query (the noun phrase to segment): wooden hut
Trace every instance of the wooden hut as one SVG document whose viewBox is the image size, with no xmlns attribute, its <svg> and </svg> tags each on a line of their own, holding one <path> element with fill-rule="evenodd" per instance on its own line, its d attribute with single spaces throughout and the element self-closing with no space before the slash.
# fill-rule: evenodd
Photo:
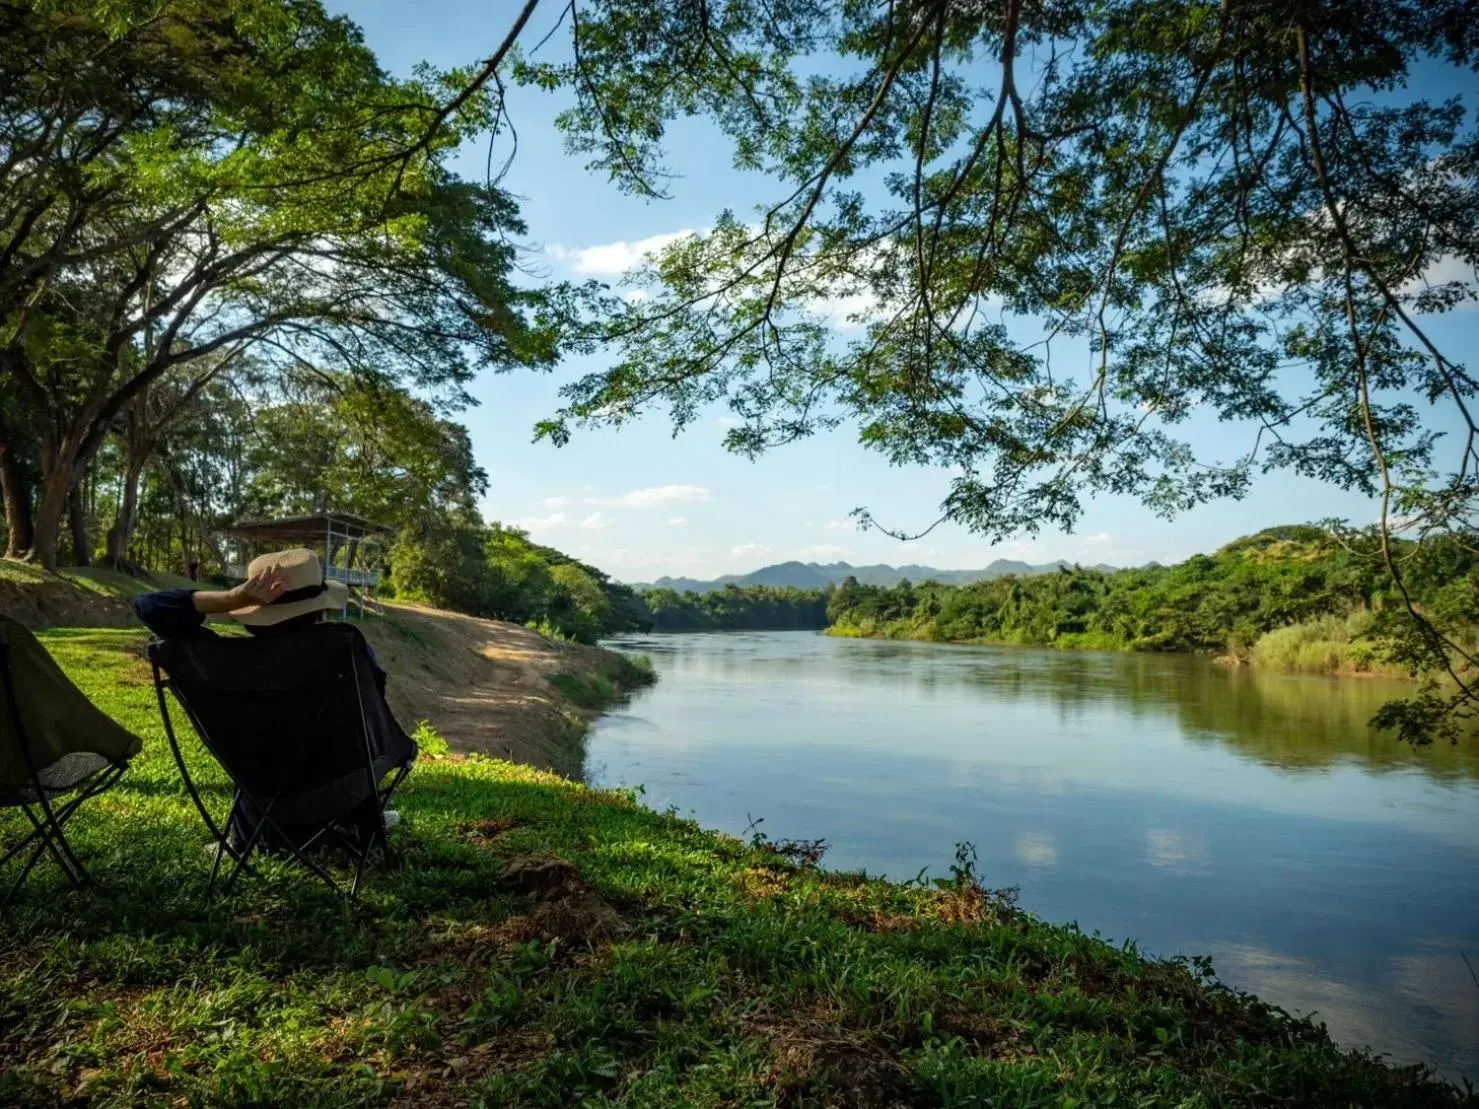
<svg viewBox="0 0 1479 1109">
<path fill-rule="evenodd" d="M 239 521 L 231 524 L 220 532 L 235 556 L 226 569 L 227 577 L 245 581 L 247 565 L 256 554 L 269 550 L 300 546 L 314 549 L 319 556 L 327 579 L 343 582 L 351 588 L 351 597 L 364 615 L 367 606 L 374 608 L 374 597 L 380 583 L 384 545 L 393 532 L 392 528 L 350 513 L 325 512 L 312 515 L 271 520 Z"/>
</svg>

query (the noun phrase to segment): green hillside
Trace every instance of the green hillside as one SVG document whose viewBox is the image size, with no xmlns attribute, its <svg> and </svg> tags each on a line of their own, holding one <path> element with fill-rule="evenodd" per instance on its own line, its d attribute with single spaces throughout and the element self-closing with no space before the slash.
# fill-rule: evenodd
<svg viewBox="0 0 1479 1109">
<path fill-rule="evenodd" d="M 1226 655 L 1230 660 L 1316 672 L 1407 672 L 1408 660 L 1388 641 L 1389 617 L 1402 603 L 1376 552 L 1368 546 L 1339 543 L 1317 528 L 1288 525 L 1234 541 L 1212 555 L 1197 555 L 1178 565 L 1109 571 L 1073 567 L 1050 574 L 1005 578 L 958 587 L 928 581 L 885 588 L 849 581 L 831 593 L 827 611 L 833 634 L 959 642 L 988 642 L 1073 648 L 1185 651 Z M 1474 642 L 1473 614 L 1479 611 L 1479 556 L 1458 542 L 1433 542 L 1420 546 L 1403 542 L 1404 582 L 1419 604 L 1434 613 L 1467 621 L 1467 644 Z"/>
</svg>

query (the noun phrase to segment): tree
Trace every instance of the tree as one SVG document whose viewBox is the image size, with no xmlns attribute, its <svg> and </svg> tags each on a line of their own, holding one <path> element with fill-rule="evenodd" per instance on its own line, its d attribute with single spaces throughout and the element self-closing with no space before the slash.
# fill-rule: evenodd
<svg viewBox="0 0 1479 1109">
<path fill-rule="evenodd" d="M 438 78 L 393 82 L 380 71 L 351 23 L 326 16 L 315 0 L 235 0 L 214 4 L 174 0 L 146 13 L 88 0 L 45 5 L 7 4 L 0 11 L 0 136 L 0 191 L 0 378 L 37 417 L 41 478 L 32 531 L 35 556 L 54 567 L 61 513 L 80 475 L 132 401 L 166 376 L 190 376 L 199 362 L 251 348 L 256 357 L 449 390 L 454 401 L 477 366 L 541 363 L 554 357 L 558 331 L 542 309 L 548 298 L 512 287 L 510 235 L 522 231 L 513 202 L 493 187 L 458 182 L 440 164 L 469 128 L 487 123 L 485 101 L 469 96 L 431 139 L 423 125 L 437 110 Z M 8 517 L 25 508 L 7 500 Z"/>
<path fill-rule="evenodd" d="M 1415 604 L 1392 536 L 1476 538 L 1479 444 L 1474 375 L 1434 339 L 1427 320 L 1479 296 L 1479 134 L 1461 97 L 1429 103 L 1406 89 L 1415 65 L 1468 82 L 1479 58 L 1479 26 L 1462 0 L 1313 0 L 1295 5 L 1223 0 L 997 3 L 730 0 L 721 3 L 571 0 L 569 61 L 524 60 L 521 79 L 571 91 L 576 104 L 559 118 L 571 148 L 629 192 L 662 195 L 664 127 L 679 115 L 706 115 L 732 140 L 736 165 L 771 175 L 779 196 L 753 217 L 720 212 L 709 230 L 673 244 L 628 278 L 647 295 L 611 303 L 600 333 L 617 351 L 610 366 L 568 387 L 566 407 L 539 430 L 560 443 L 580 424 L 618 423 L 665 404 L 680 427 L 718 401 L 741 417 L 727 444 L 750 455 L 848 421 L 892 462 L 953 468 L 938 520 L 956 520 L 991 541 L 1077 521 L 1085 496 L 1128 493 L 1165 515 L 1246 491 L 1257 472 L 1284 469 L 1380 498 L 1371 551 L 1402 600 L 1411 657 L 1452 680 L 1452 696 L 1431 691 L 1381 720 L 1420 740 L 1476 709 L 1475 659 L 1451 627 Z M 1233 458 L 1204 458 L 1181 429 L 1195 408 L 1248 429 L 1248 450 Z M 857 337 L 838 336 L 824 311 L 850 304 Z"/>
<path fill-rule="evenodd" d="M 467 429 L 439 415 L 431 404 L 389 384 L 315 374 L 298 374 L 276 404 L 262 405 L 255 414 L 246 456 L 248 474 L 239 510 L 250 516 L 301 515 L 327 508 L 354 513 L 396 528 L 413 528 L 445 514 L 468 514 L 487 489 L 487 475 L 475 462 Z"/>
</svg>

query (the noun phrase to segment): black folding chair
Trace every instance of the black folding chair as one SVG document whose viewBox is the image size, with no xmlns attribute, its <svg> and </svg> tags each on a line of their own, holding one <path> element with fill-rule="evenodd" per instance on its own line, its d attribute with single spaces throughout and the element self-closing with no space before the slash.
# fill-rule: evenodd
<svg viewBox="0 0 1479 1109">
<path fill-rule="evenodd" d="M 49 854 L 70 884 L 80 887 L 92 881 L 67 839 L 66 826 L 84 802 L 117 784 L 142 742 L 92 705 L 68 678 L 32 634 L 13 619 L 0 615 L 0 808 L 20 809 L 30 826 L 29 832 L 0 857 L 0 872 L 20 859 L 19 871 L 0 900 L 0 911 L 7 907 L 43 856 Z"/>
<path fill-rule="evenodd" d="M 356 900 L 369 854 L 378 846 L 388 863 L 394 858 L 384 828 L 384 808 L 416 758 L 417 747 L 394 719 L 375 682 L 367 645 L 356 627 L 326 622 L 283 637 L 155 639 L 147 646 L 165 730 L 187 791 L 218 845 L 207 894 L 212 897 L 224 857 L 234 860 L 222 888 L 228 892 L 242 872 L 256 873 L 249 863 L 254 851 L 274 848 L 289 855 L 346 900 Z M 212 819 L 190 774 L 172 724 L 166 691 L 174 693 L 203 743 L 232 779 L 235 794 L 224 827 Z M 354 858 L 354 879 L 347 891 L 314 856 L 332 844 L 346 848 Z M 232 841 L 231 828 L 245 824 L 250 828 L 243 842 Z"/>
</svg>

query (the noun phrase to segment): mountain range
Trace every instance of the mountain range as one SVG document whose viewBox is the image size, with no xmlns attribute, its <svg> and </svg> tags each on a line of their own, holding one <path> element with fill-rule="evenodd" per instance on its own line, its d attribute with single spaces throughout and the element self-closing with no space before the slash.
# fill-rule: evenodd
<svg viewBox="0 0 1479 1109">
<path fill-rule="evenodd" d="M 888 587 L 905 580 L 917 583 L 932 580 L 943 584 L 958 585 L 1009 575 L 1028 575 L 1054 572 L 1071 564 L 1061 560 L 1037 565 L 1010 559 L 997 559 L 981 570 L 945 570 L 913 564 L 896 567 L 882 564 L 857 566 L 845 562 L 825 563 L 790 561 L 766 566 L 744 575 L 725 575 L 708 581 L 682 577 L 662 577 L 652 583 L 633 583 L 634 589 L 664 588 L 682 592 L 706 593 L 729 585 L 783 587 L 822 589 L 830 585 L 839 585 L 850 575 L 863 584 Z M 1093 569 L 1110 571 L 1116 568 L 1101 564 Z"/>
</svg>

